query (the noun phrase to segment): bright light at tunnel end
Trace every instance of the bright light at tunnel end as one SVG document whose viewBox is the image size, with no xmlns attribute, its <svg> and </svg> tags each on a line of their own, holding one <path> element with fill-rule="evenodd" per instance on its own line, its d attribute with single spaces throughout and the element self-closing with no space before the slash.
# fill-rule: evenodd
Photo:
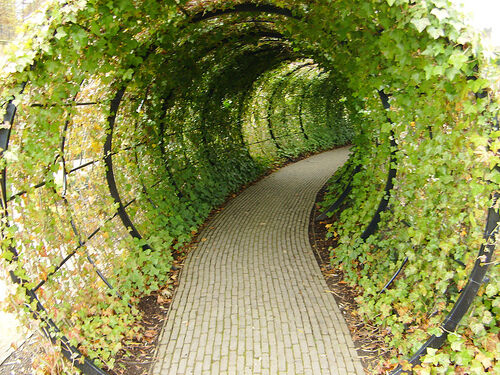
<svg viewBox="0 0 500 375">
<path fill-rule="evenodd" d="M 467 21 L 470 21 L 470 25 L 477 31 L 481 33 L 486 44 L 491 44 L 496 51 L 500 51 L 500 0 L 451 0 L 455 5 L 456 8 L 463 11 L 468 17 Z"/>
</svg>

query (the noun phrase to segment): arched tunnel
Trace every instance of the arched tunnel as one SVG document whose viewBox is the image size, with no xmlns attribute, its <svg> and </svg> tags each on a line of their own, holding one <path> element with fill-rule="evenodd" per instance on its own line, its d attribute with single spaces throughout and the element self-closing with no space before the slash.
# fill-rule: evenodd
<svg viewBox="0 0 500 375">
<path fill-rule="evenodd" d="M 391 334 L 390 345 L 416 366 L 427 353 L 427 367 L 476 366 L 486 372 L 498 369 L 498 345 L 499 273 L 495 233 L 498 228 L 498 101 L 481 71 L 486 62 L 447 1 L 294 1 L 88 1 L 52 4 L 44 22 L 29 32 L 27 47 L 11 59 L 1 83 L 5 114 L 0 136 L 2 155 L 2 255 L 19 287 L 14 299 L 41 321 L 44 331 L 85 374 L 103 374 L 126 336 L 134 333 L 140 318 L 136 306 L 140 297 L 158 289 L 168 280 L 173 258 L 191 241 L 212 210 L 233 193 L 279 163 L 336 146 L 353 144 L 351 158 L 332 180 L 324 203 L 325 217 L 340 207 L 339 220 L 329 230 L 340 238 L 332 260 L 342 268 L 349 282 L 361 288 L 360 319 L 370 319 Z M 440 358 L 434 352 L 444 344 Z"/>
</svg>

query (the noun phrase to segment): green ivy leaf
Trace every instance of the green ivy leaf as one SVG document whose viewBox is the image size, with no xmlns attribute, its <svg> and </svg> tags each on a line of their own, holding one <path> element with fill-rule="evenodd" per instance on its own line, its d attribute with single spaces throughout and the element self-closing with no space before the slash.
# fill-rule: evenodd
<svg viewBox="0 0 500 375">
<path fill-rule="evenodd" d="M 462 344 L 463 346 L 462 342 L 457 341 L 452 343 L 451 344 L 451 349 L 455 351 L 461 351 L 462 349 Z"/>
<path fill-rule="evenodd" d="M 449 14 L 447 10 L 445 9 L 434 8 L 430 13 L 432 14 L 441 22 L 449 17 Z"/>
<path fill-rule="evenodd" d="M 456 68 L 461 69 L 465 64 L 468 60 L 468 57 L 462 52 L 458 51 L 454 51 L 452 55 L 449 57 L 448 62 Z"/>
<path fill-rule="evenodd" d="M 443 37 L 445 34 L 444 30 L 441 28 L 437 28 L 432 26 L 427 28 L 427 31 L 432 38 L 434 39 L 438 39 L 439 37 Z"/>
<path fill-rule="evenodd" d="M 498 284 L 491 282 L 493 283 L 488 283 L 485 289 L 485 292 L 487 296 L 491 298 L 499 292 L 499 288 Z"/>
<path fill-rule="evenodd" d="M 134 75 L 134 70 L 130 68 L 131 69 L 126 70 L 122 77 L 124 80 L 128 80 L 132 79 L 133 73 Z"/>
<path fill-rule="evenodd" d="M 421 33 L 424 31 L 426 27 L 431 25 L 431 22 L 426 18 L 413 18 L 411 21 L 411 23 L 415 26 L 417 30 Z"/>
<path fill-rule="evenodd" d="M 485 328 L 483 324 L 478 322 L 477 322 L 470 324 L 470 328 L 473 333 L 478 336 L 484 333 L 485 332 Z"/>
<path fill-rule="evenodd" d="M 68 35 L 65 30 L 64 27 L 60 26 L 62 27 L 58 27 L 55 36 L 57 39 L 61 39 L 67 36 Z"/>
</svg>

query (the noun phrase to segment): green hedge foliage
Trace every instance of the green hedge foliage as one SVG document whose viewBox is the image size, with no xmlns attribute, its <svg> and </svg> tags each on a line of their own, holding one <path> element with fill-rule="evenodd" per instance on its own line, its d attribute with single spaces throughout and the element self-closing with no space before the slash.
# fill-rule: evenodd
<svg viewBox="0 0 500 375">
<path fill-rule="evenodd" d="M 360 315 L 386 328 L 390 342 L 404 359 L 435 331 L 463 287 L 478 250 L 486 209 L 498 184 L 498 132 L 491 131 L 497 106 L 491 92 L 483 99 L 472 95 L 490 86 L 480 73 L 486 60 L 446 0 L 244 1 L 159 1 L 83 0 L 49 4 L 45 19 L 25 32 L 24 46 L 17 44 L 0 81 L 2 98 L 17 105 L 16 121 L 0 130 L 11 137 L 1 161 L 6 171 L 1 253 L 22 284 L 13 300 L 35 304 L 24 293 L 33 287 L 46 312 L 75 347 L 99 365 L 111 368 L 124 340 L 135 335 L 140 317 L 135 306 L 139 298 L 160 288 L 168 279 L 172 256 L 190 241 L 213 208 L 275 164 L 314 151 L 353 142 L 355 152 L 345 171 L 363 166 L 353 179 L 349 204 L 332 230 L 340 236 L 340 246 L 333 250 L 333 261 L 341 265 L 350 281 L 361 288 Z M 427 355 L 419 372 L 450 372 L 471 368 L 476 373 L 498 370 L 498 267 L 492 267 L 489 283 L 483 286 L 466 325 L 450 337 L 445 350 Z M 358 238 L 382 197 L 391 154 L 395 150 L 397 178 L 378 231 L 364 242 Z M 404 273 L 383 295 L 376 294 L 405 257 L 410 258 Z M 390 95 L 390 109 L 386 111 L 379 101 L 378 90 Z M 325 205 L 341 190 L 340 185 L 332 187 Z M 107 286 L 96 270 L 109 282 Z"/>
</svg>

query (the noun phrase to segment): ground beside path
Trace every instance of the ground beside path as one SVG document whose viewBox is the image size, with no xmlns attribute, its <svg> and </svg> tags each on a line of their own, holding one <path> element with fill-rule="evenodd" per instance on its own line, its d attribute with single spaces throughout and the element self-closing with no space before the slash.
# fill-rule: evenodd
<svg viewBox="0 0 500 375">
<path fill-rule="evenodd" d="M 287 166 L 246 189 L 213 218 L 199 235 L 199 245 L 188 255 L 159 343 L 156 362 L 150 372 L 155 375 L 163 374 L 364 374 L 345 322 L 333 297 L 329 292 L 314 256 L 308 238 L 309 215 L 317 193 L 336 169 L 344 163 L 348 156 L 348 147 L 319 154 Z"/>
</svg>

